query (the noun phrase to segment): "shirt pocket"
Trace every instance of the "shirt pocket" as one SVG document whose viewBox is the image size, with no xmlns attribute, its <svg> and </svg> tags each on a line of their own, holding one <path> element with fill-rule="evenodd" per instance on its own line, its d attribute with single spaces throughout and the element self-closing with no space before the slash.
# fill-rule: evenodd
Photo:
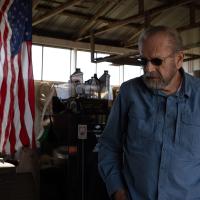
<svg viewBox="0 0 200 200">
<path fill-rule="evenodd" d="M 129 134 L 134 135 L 134 137 L 141 137 L 145 139 L 151 140 L 155 139 L 153 137 L 154 121 L 154 116 L 152 114 L 144 115 L 142 116 L 137 113 L 136 113 L 130 112 L 132 113 L 129 113 L 128 133 Z"/>
<path fill-rule="evenodd" d="M 184 114 L 184 112 L 181 116 L 180 133 L 180 144 L 188 151 L 194 154 L 194 155 L 198 155 L 199 158 L 200 156 L 200 118 L 199 114 L 190 114 L 192 113 Z"/>
</svg>

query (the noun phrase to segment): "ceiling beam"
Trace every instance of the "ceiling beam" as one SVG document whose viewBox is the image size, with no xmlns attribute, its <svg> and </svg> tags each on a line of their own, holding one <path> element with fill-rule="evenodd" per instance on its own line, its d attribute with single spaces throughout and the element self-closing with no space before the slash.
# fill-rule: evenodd
<svg viewBox="0 0 200 200">
<path fill-rule="evenodd" d="M 124 47 L 128 48 L 133 46 L 137 44 L 136 43 L 134 40 L 137 36 L 138 37 L 141 32 L 142 32 L 143 28 L 142 28 L 137 32 L 130 38 L 129 39 L 128 41 L 124 42 Z M 199 23 L 195 23 L 183 26 L 177 28 L 177 31 L 181 32 L 196 28 L 200 28 L 200 21 Z M 144 25 L 143 26 L 144 28 Z"/>
<path fill-rule="evenodd" d="M 187 25 L 177 28 L 178 31 L 181 32 L 192 29 L 196 28 L 200 28 L 200 22 L 196 23 L 194 23 Z"/>
<path fill-rule="evenodd" d="M 66 3 L 64 3 L 58 7 L 51 11 L 47 13 L 42 16 L 38 17 L 38 20 L 37 18 L 34 22 L 33 20 L 32 26 L 38 25 L 40 23 L 49 19 L 62 12 L 67 8 L 72 6 L 80 2 L 82 0 L 72 0 Z"/>
<path fill-rule="evenodd" d="M 190 24 L 194 24 L 196 21 L 196 19 L 195 8 L 193 4 L 191 4 L 189 8 L 189 14 Z"/>
<path fill-rule="evenodd" d="M 89 20 L 93 17 L 93 15 L 80 13 L 81 12 L 76 12 L 68 10 L 66 10 L 61 13 L 58 14 L 66 16 L 80 19 Z M 102 23 L 107 24 L 119 21 L 119 20 L 114 19 L 110 18 L 102 17 L 100 17 L 96 19 L 96 21 Z M 36 9 L 38 10 L 45 11 L 54 9 L 54 7 L 50 6 L 45 6 L 39 5 Z M 141 24 L 139 23 L 132 23 L 130 24 L 124 25 L 130 28 L 137 28 L 141 27 Z"/>
<path fill-rule="evenodd" d="M 128 47 L 132 46 L 133 42 L 135 39 L 136 38 L 140 35 L 143 30 L 144 27 L 146 27 L 150 26 L 151 22 L 152 21 L 160 15 L 161 14 L 157 14 L 153 16 L 153 14 L 150 19 L 149 18 L 147 23 L 146 19 L 147 20 L 146 18 L 144 24 L 142 24 L 141 28 L 134 34 L 124 42 L 124 46 L 127 47 Z"/>
<path fill-rule="evenodd" d="M 139 14 L 143 14 L 144 12 L 144 0 L 138 0 L 138 12 Z"/>
<path fill-rule="evenodd" d="M 35 0 L 33 1 L 32 2 L 32 8 L 33 10 L 37 7 L 40 2 L 40 0 Z"/>
<path fill-rule="evenodd" d="M 98 10 L 94 16 L 85 24 L 84 25 L 83 27 L 79 32 L 78 38 L 82 37 L 96 22 L 99 17 L 104 13 L 105 13 L 106 9 L 107 11 L 112 4 L 113 6 L 113 1 L 108 2 L 107 0 L 105 2 L 104 0 L 104 4 L 102 1 L 103 4 Z"/>
<path fill-rule="evenodd" d="M 189 58 L 185 58 L 184 61 L 184 62 L 188 62 L 188 61 L 200 59 L 200 55 L 194 55 Z"/>
<path fill-rule="evenodd" d="M 193 43 L 185 45 L 184 45 L 183 49 L 186 50 L 192 49 L 193 48 L 200 47 L 200 41 L 198 42 Z"/>
<path fill-rule="evenodd" d="M 91 49 L 91 47 L 90 43 L 81 42 L 77 42 L 70 40 L 58 39 L 50 37 L 38 36 L 39 35 L 34 35 L 33 34 L 32 39 L 33 44 L 49 46 L 62 48 L 77 49 L 88 51 L 92 50 Z M 114 54 L 122 54 L 133 53 L 137 52 L 136 50 L 120 47 L 115 47 L 108 45 L 101 45 L 95 44 L 95 51 L 107 53 Z"/>
<path fill-rule="evenodd" d="M 141 19 L 144 18 L 145 14 L 148 14 L 149 16 L 153 14 L 158 14 L 169 9 L 176 8 L 176 7 L 184 5 L 189 3 L 195 0 L 179 0 L 177 1 L 173 1 L 173 3 L 169 4 L 162 5 L 148 10 L 141 14 L 140 13 L 127 18 L 123 20 L 121 20 L 117 22 L 110 23 L 109 25 L 102 28 L 94 32 L 94 35 L 99 35 L 103 33 L 120 27 L 130 23 L 135 20 Z M 85 39 L 90 37 L 90 35 L 88 35 L 82 38 L 80 39 Z"/>
</svg>

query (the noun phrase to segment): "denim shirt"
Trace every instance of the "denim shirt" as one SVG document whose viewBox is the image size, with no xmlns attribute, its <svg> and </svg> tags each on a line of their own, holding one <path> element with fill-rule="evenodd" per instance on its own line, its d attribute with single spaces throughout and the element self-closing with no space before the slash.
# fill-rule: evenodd
<svg viewBox="0 0 200 200">
<path fill-rule="evenodd" d="M 133 200 L 195 200 L 200 199 L 200 79 L 191 76 L 182 71 L 183 79 L 181 89 L 177 93 L 167 96 L 161 92 L 152 91 L 145 86 L 141 77 L 130 80 L 121 85 L 120 92 L 113 105 L 106 127 L 100 140 L 99 148 L 99 170 L 102 177 L 106 184 L 109 195 L 122 188 L 128 189 L 128 199 Z"/>
</svg>

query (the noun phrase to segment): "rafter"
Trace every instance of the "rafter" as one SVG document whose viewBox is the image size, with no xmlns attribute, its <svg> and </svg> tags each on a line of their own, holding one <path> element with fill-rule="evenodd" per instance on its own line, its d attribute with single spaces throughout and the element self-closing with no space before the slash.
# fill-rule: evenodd
<svg viewBox="0 0 200 200">
<path fill-rule="evenodd" d="M 40 2 L 40 0 L 35 0 L 33 1 L 32 2 L 32 8 L 33 10 L 37 7 Z"/>
<path fill-rule="evenodd" d="M 49 12 L 35 20 L 32 24 L 32 26 L 34 26 L 53 17 L 54 16 L 62 12 L 67 8 L 72 6 L 81 1 L 82 0 L 72 0 L 68 2 L 61 5 L 53 10 L 54 11 Z"/>
<path fill-rule="evenodd" d="M 187 25 L 177 28 L 178 31 L 181 32 L 192 29 L 196 28 L 200 28 L 200 22 L 196 23 L 195 23 Z"/>
<path fill-rule="evenodd" d="M 82 29 L 80 30 L 78 38 L 84 35 L 91 27 L 92 26 L 96 23 L 96 21 L 102 14 L 106 12 L 113 3 L 113 1 L 108 2 L 107 0 L 105 1 L 104 1 L 103 5 L 99 8 L 96 14 L 85 24 L 84 25 Z"/>
<path fill-rule="evenodd" d="M 193 60 L 200 59 L 200 55 L 196 54 L 192 54 L 186 53 L 185 55 L 189 57 L 190 58 L 186 58 L 185 57 L 184 62 L 187 62 Z"/>
<path fill-rule="evenodd" d="M 130 47 L 130 43 L 132 47 L 132 44 L 136 37 L 137 38 L 139 35 L 143 30 L 143 28 L 149 26 L 151 22 L 152 21 L 160 15 L 161 14 L 157 14 L 153 16 L 153 14 L 151 17 L 148 21 L 148 22 L 145 21 L 144 25 L 143 23 L 140 29 L 127 40 L 124 42 L 124 46 L 129 47 Z"/>
<path fill-rule="evenodd" d="M 144 0 L 138 0 L 138 12 L 139 14 L 143 14 L 144 12 Z"/>
<path fill-rule="evenodd" d="M 180 6 L 187 4 L 195 0 L 179 0 L 170 4 L 167 4 L 163 5 L 150 9 L 146 11 L 142 14 L 137 14 L 120 21 L 109 24 L 109 25 L 102 28 L 98 30 L 93 34 L 95 35 L 99 35 L 103 33 L 120 27 L 130 23 L 135 20 L 141 19 L 144 18 L 145 14 L 147 14 L 148 12 L 149 15 L 156 14 L 160 13 L 166 10 Z M 89 35 L 86 36 L 80 39 L 85 39 L 91 36 Z"/>
<path fill-rule="evenodd" d="M 32 37 L 33 44 L 36 44 L 49 46 L 63 48 L 67 48 L 74 49 L 72 48 L 83 50 L 90 51 L 91 47 L 90 43 L 73 41 L 71 40 L 57 39 L 52 37 L 48 37 L 35 35 L 33 33 L 33 39 Z M 135 50 L 127 48 L 121 47 L 116 47 L 108 45 L 102 45 L 96 44 L 95 46 L 95 50 L 101 52 L 109 53 L 114 54 L 124 54 L 137 52 Z"/>
<path fill-rule="evenodd" d="M 71 11 L 66 9 L 66 10 L 61 13 L 58 13 L 61 15 L 75 18 L 80 19 L 89 20 L 95 16 L 89 14 L 85 14 L 78 12 Z M 103 24 L 108 24 L 113 23 L 119 21 L 119 20 L 114 19 L 101 16 L 102 17 L 97 18 L 96 21 L 96 22 L 105 23 Z M 55 8 L 52 6 L 43 6 L 41 5 L 36 8 L 37 9 L 43 11 L 51 10 Z M 133 23 L 133 22 L 130 24 L 125 25 L 126 27 L 133 28 L 140 28 L 141 26 L 141 24 L 139 23 Z M 33 21 L 35 21 L 34 19 Z"/>
<path fill-rule="evenodd" d="M 195 8 L 193 4 L 191 4 L 189 8 L 189 14 L 190 20 L 190 24 L 194 24 L 196 20 Z"/>
</svg>

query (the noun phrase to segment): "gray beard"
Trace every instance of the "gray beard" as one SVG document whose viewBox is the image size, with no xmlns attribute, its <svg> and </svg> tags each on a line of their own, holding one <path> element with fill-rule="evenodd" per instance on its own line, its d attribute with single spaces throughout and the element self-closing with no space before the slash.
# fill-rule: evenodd
<svg viewBox="0 0 200 200">
<path fill-rule="evenodd" d="M 151 89 L 158 90 L 162 89 L 168 85 L 170 81 L 171 80 L 167 80 L 167 81 L 163 79 L 160 75 L 156 74 L 154 74 L 146 72 L 145 74 L 144 72 L 143 79 L 143 80 L 146 86 Z M 155 77 L 159 79 L 154 80 L 156 79 L 151 79 L 151 77 Z"/>
<path fill-rule="evenodd" d="M 158 80 L 152 80 L 148 78 L 144 77 L 143 80 L 145 84 L 148 88 L 156 90 L 160 90 L 167 86 L 168 84 L 169 83 L 165 81 L 160 79 Z"/>
</svg>

